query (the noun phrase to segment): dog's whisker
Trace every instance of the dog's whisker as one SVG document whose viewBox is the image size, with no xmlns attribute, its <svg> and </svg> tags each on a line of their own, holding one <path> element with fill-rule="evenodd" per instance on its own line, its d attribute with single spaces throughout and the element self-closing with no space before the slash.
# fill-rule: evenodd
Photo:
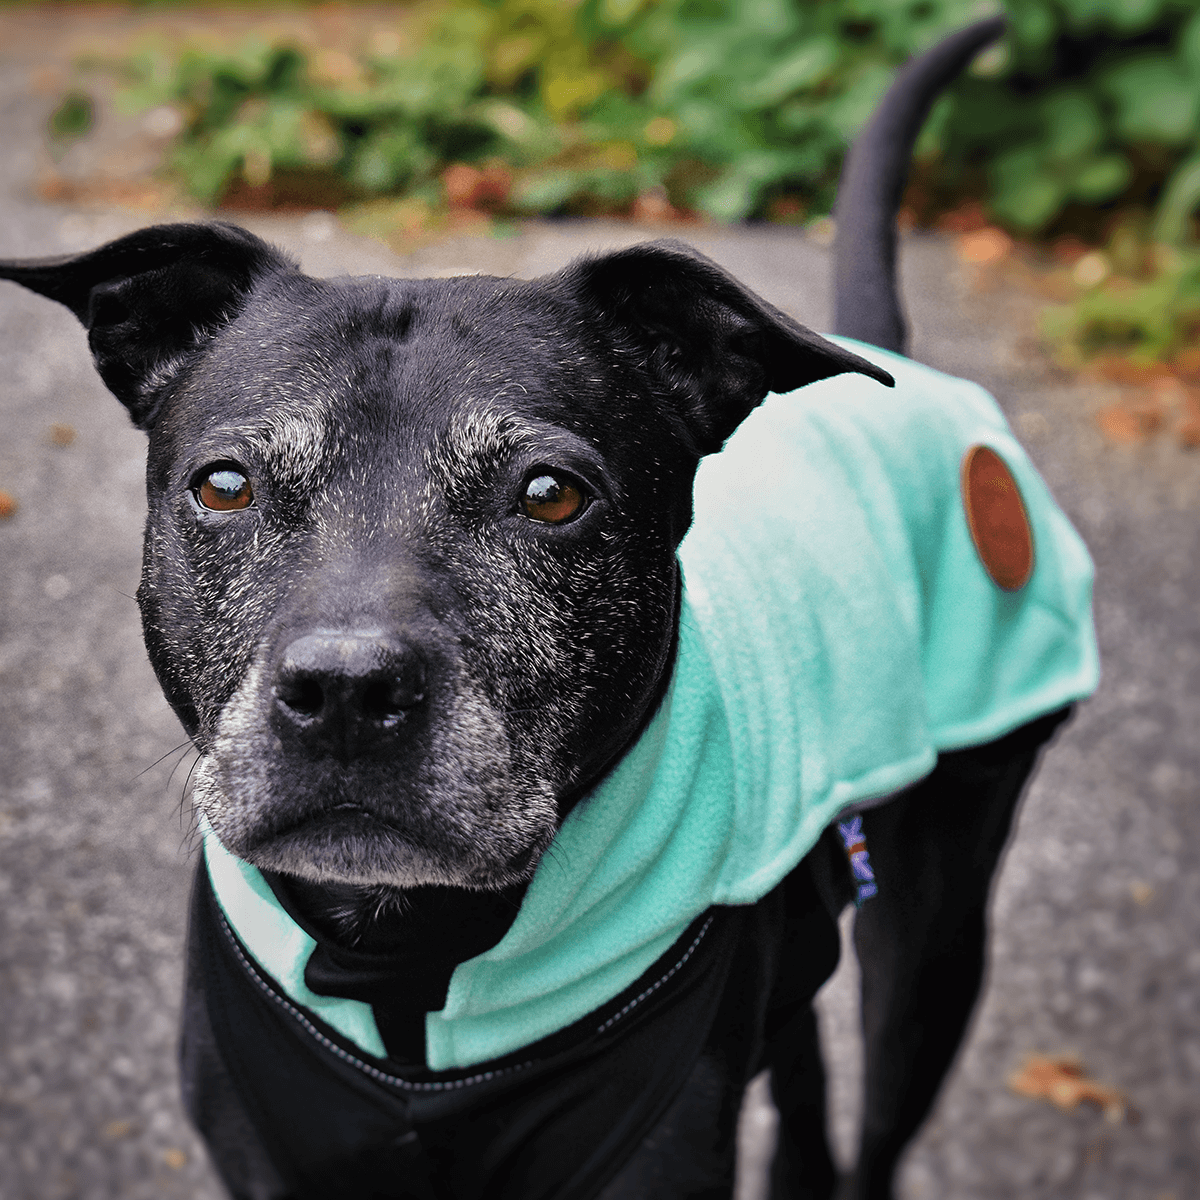
<svg viewBox="0 0 1200 1200">
<path fill-rule="evenodd" d="M 200 760 L 200 753 L 193 740 L 189 740 L 176 749 L 181 752 L 179 758 L 173 766 L 163 790 L 168 794 L 171 792 L 176 775 L 180 767 L 187 761 L 189 752 L 194 750 L 195 756 L 189 764 L 183 781 L 180 788 L 180 795 L 177 807 L 177 822 L 181 828 L 185 825 L 186 802 L 187 789 L 193 772 Z"/>
<path fill-rule="evenodd" d="M 198 753 L 190 764 L 180 790 L 179 811 L 179 818 L 181 825 L 184 821 L 186 815 L 189 811 L 188 799 L 193 777 L 203 757 Z"/>
<path fill-rule="evenodd" d="M 203 840 L 199 835 L 197 828 L 190 831 L 185 831 L 181 837 L 176 852 L 181 855 L 186 863 L 190 864 L 196 861 L 202 853 L 203 847 Z"/>
<path fill-rule="evenodd" d="M 165 753 L 134 776 L 130 783 L 135 782 L 173 755 L 186 752 L 189 747 L 193 745 L 191 738 L 178 745 Z M 168 776 L 168 787 L 170 780 Z M 173 775 L 175 767 L 172 771 Z"/>
</svg>

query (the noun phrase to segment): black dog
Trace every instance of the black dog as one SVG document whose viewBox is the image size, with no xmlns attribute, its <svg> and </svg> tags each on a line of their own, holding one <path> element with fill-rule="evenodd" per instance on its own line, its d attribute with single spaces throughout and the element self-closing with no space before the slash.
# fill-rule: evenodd
<svg viewBox="0 0 1200 1200">
<path fill-rule="evenodd" d="M 1038 749 L 1094 679 L 1085 557 L 986 399 L 897 357 L 855 352 L 806 331 L 697 254 L 667 242 L 585 260 L 542 280 L 313 280 L 259 239 L 227 225 L 152 227 L 79 257 L 0 265 L 0 274 L 67 305 L 85 324 L 100 375 L 150 437 L 142 611 L 148 650 L 163 689 L 200 753 L 193 791 L 207 846 L 194 891 L 182 1057 L 186 1102 L 236 1197 L 722 1197 L 731 1191 L 736 1118 L 746 1081 L 766 1066 L 783 1120 L 771 1181 L 775 1197 L 829 1197 L 834 1189 L 811 997 L 837 963 L 837 914 L 857 896 L 867 1052 L 866 1108 L 859 1164 L 846 1195 L 885 1198 L 899 1153 L 929 1109 L 980 990 L 987 890 Z M 898 350 L 903 336 L 891 278 L 891 221 L 912 141 L 935 92 L 1001 26 L 991 21 L 960 34 L 909 67 L 853 162 L 841 204 L 839 330 Z M 817 466 L 795 482 L 771 454 L 786 430 Z M 851 381 L 771 403 L 747 420 L 765 397 L 850 372 Z M 772 520 L 802 510 L 775 544 Z M 783 651 L 749 647 L 758 628 Z M 935 675 L 954 702 L 924 695 Z"/>
</svg>

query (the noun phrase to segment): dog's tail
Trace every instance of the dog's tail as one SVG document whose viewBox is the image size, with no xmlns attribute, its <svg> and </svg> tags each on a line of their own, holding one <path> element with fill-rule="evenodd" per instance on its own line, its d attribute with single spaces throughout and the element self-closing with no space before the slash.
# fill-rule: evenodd
<svg viewBox="0 0 1200 1200">
<path fill-rule="evenodd" d="M 834 274 L 835 282 L 834 332 L 899 353 L 906 353 L 907 332 L 896 285 L 896 250 L 895 219 L 909 171 L 913 146 L 935 99 L 983 47 L 1003 34 L 1008 24 L 1002 15 L 982 20 L 951 35 L 904 66 L 848 154 L 840 180 L 835 212 Z"/>
</svg>

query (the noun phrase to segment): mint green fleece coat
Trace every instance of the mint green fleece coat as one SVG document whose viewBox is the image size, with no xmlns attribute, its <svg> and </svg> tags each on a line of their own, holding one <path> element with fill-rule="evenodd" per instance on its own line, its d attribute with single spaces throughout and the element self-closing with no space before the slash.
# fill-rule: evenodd
<svg viewBox="0 0 1200 1200">
<path fill-rule="evenodd" d="M 641 738 L 611 774 L 569 815 L 538 868 L 514 924 L 495 947 L 455 969 L 443 1010 L 427 1014 L 427 1060 L 433 1069 L 468 1067 L 519 1049 L 598 1009 L 647 970 L 709 905 L 753 904 L 791 871 L 845 805 L 898 791 L 929 772 L 939 751 L 984 743 L 1094 690 L 1099 671 L 1090 612 L 1092 569 L 1087 551 L 1015 439 L 992 398 L 978 387 L 874 348 L 848 343 L 896 376 L 894 391 L 859 375 L 842 375 L 766 401 L 698 471 L 694 525 L 679 550 L 685 581 L 677 661 L 665 701 Z M 205 855 L 219 904 L 248 950 L 289 995 L 373 1056 L 385 1054 L 370 1008 L 362 1002 L 317 996 L 304 985 L 303 969 L 315 944 L 284 912 L 255 868 L 231 856 L 208 830 Z M 987 576 L 970 538 L 959 487 L 964 451 L 978 443 L 996 450 L 1018 482 L 1033 528 L 1035 561 L 1032 579 L 1018 592 L 1003 592 Z"/>
</svg>

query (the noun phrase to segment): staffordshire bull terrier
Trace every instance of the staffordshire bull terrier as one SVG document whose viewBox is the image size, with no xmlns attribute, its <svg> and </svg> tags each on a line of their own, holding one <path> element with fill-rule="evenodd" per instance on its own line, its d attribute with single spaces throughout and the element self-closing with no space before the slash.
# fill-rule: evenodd
<svg viewBox="0 0 1200 1200">
<path fill-rule="evenodd" d="M 99 374 L 149 440 L 144 568 L 138 598 L 154 671 L 199 754 L 191 794 L 206 846 L 193 891 L 182 1045 L 184 1098 L 232 1195 L 249 1200 L 399 1197 L 549 1200 L 730 1196 L 738 1109 L 748 1079 L 767 1067 L 782 1121 L 771 1177 L 772 1197 L 830 1197 L 839 1185 L 825 1140 L 823 1075 L 810 1000 L 838 961 L 837 914 L 856 901 L 867 1057 L 862 1147 L 844 1196 L 889 1197 L 897 1158 L 933 1102 L 981 988 L 988 889 L 1038 750 L 1096 677 L 1087 555 L 985 393 L 904 359 L 891 227 L 913 140 L 935 94 L 1002 25 L 991 20 L 960 33 L 908 66 L 852 158 L 839 204 L 837 330 L 858 342 L 816 336 L 687 247 L 666 241 L 583 259 L 544 279 L 314 279 L 255 236 L 227 224 L 160 225 L 68 258 L 0 264 L 0 274 L 69 307 L 84 324 Z"/>
</svg>

